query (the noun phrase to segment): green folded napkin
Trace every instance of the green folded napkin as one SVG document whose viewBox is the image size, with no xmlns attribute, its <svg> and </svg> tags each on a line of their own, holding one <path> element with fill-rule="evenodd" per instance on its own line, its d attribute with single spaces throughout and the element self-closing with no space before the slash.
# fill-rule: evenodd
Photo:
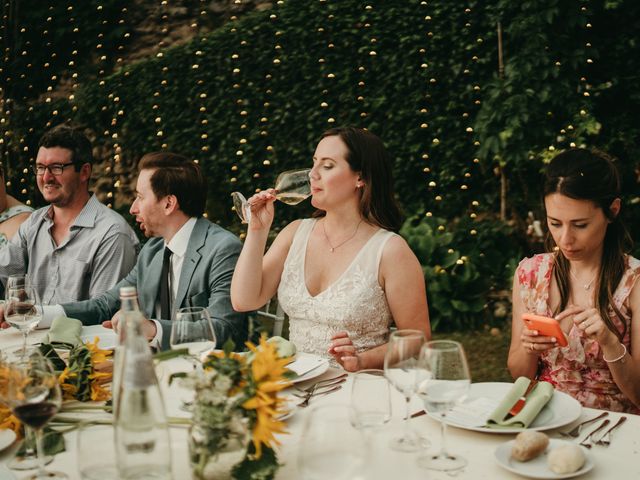
<svg viewBox="0 0 640 480">
<path fill-rule="evenodd" d="M 487 423 L 486 427 L 495 429 L 506 428 L 527 428 L 535 419 L 540 412 L 553 396 L 554 389 L 550 383 L 542 381 L 537 383 L 531 392 L 527 395 L 525 404 L 521 411 L 513 417 L 509 417 L 508 412 L 516 402 L 526 391 L 530 383 L 530 379 L 523 377 L 519 377 L 498 406 L 489 417 Z"/>
<path fill-rule="evenodd" d="M 285 358 L 292 357 L 296 352 L 296 347 L 294 343 L 279 336 L 273 336 L 266 341 L 270 343 L 275 343 L 277 348 L 278 354 L 281 358 Z"/>
<path fill-rule="evenodd" d="M 43 343 L 49 343 L 57 347 L 72 347 L 82 342 L 81 341 L 82 322 L 76 319 L 61 316 L 54 319 L 51 324 L 49 331 L 44 340 Z"/>
</svg>

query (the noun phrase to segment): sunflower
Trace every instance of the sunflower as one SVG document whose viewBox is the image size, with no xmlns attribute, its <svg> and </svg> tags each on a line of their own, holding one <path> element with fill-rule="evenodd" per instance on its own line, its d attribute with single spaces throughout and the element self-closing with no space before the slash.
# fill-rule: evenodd
<svg viewBox="0 0 640 480">
<path fill-rule="evenodd" d="M 22 432 L 21 423 L 13 414 L 11 410 L 6 406 L 0 403 L 0 431 L 7 429 L 13 430 L 20 438 Z"/>
<path fill-rule="evenodd" d="M 88 342 L 71 350 L 68 366 L 60 373 L 58 380 L 63 390 L 64 398 L 69 399 L 100 401 L 108 400 L 111 396 L 110 390 L 102 386 L 112 380 L 112 365 L 111 358 L 112 352 L 98 348 L 99 337 L 96 337 L 93 342 Z"/>
<path fill-rule="evenodd" d="M 286 365 L 290 362 L 290 358 L 278 358 L 276 345 L 266 341 L 264 334 L 260 340 L 259 348 L 251 343 L 247 343 L 248 348 L 253 352 L 254 356 L 250 366 L 250 379 L 248 383 L 248 387 L 253 396 L 243 403 L 243 408 L 247 410 L 255 410 L 256 417 L 252 434 L 253 442 L 256 452 L 256 458 L 260 458 L 263 444 L 270 448 L 280 443 L 275 439 L 275 434 L 285 432 L 285 426 L 283 422 L 277 420 L 278 416 L 284 413 L 284 400 L 278 396 L 278 392 L 288 387 L 291 383 L 286 380 L 285 374 L 287 370 Z"/>
</svg>

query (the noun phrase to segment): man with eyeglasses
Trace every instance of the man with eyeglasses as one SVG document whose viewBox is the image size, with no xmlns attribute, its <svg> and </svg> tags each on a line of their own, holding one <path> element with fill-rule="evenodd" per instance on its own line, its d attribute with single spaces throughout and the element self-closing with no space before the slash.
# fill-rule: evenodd
<svg viewBox="0 0 640 480">
<path fill-rule="evenodd" d="M 84 300 L 98 296 L 112 287 L 132 269 L 136 261 L 139 242 L 133 230 L 119 214 L 99 202 L 89 189 L 93 158 L 91 143 L 83 133 L 69 126 L 61 125 L 45 133 L 39 143 L 39 148 L 33 169 L 39 189 L 48 206 L 36 210 L 20 227 L 18 232 L 0 253 L 0 279 L 4 284 L 10 275 L 28 275 L 29 281 L 36 290 L 40 301 L 45 305 Z M 3 312 L 0 308 L 0 325 L 5 329 L 8 325 L 3 321 Z"/>
</svg>

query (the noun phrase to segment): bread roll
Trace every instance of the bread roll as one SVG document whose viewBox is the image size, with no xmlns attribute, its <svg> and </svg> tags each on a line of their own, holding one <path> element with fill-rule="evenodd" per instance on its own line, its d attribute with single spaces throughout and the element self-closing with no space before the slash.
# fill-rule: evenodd
<svg viewBox="0 0 640 480">
<path fill-rule="evenodd" d="M 548 455 L 548 466 L 554 473 L 561 474 L 573 473 L 580 469 L 584 464 L 586 460 L 583 451 L 578 445 L 572 444 L 567 444 L 553 449 Z"/>
<path fill-rule="evenodd" d="M 511 451 L 511 457 L 518 461 L 525 462 L 530 460 L 536 457 L 545 451 L 549 443 L 549 439 L 546 434 L 537 431 L 525 430 L 517 435 Z"/>
</svg>

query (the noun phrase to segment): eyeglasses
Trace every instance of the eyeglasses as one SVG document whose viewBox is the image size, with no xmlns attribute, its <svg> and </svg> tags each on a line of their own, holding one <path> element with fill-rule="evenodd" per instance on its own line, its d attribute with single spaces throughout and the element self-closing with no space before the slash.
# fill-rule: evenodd
<svg viewBox="0 0 640 480">
<path fill-rule="evenodd" d="M 34 165 L 32 168 L 35 174 L 42 177 L 47 169 L 52 175 L 57 176 L 62 175 L 64 168 L 75 164 L 72 161 L 71 163 L 63 164 L 42 165 L 38 164 Z"/>
</svg>

